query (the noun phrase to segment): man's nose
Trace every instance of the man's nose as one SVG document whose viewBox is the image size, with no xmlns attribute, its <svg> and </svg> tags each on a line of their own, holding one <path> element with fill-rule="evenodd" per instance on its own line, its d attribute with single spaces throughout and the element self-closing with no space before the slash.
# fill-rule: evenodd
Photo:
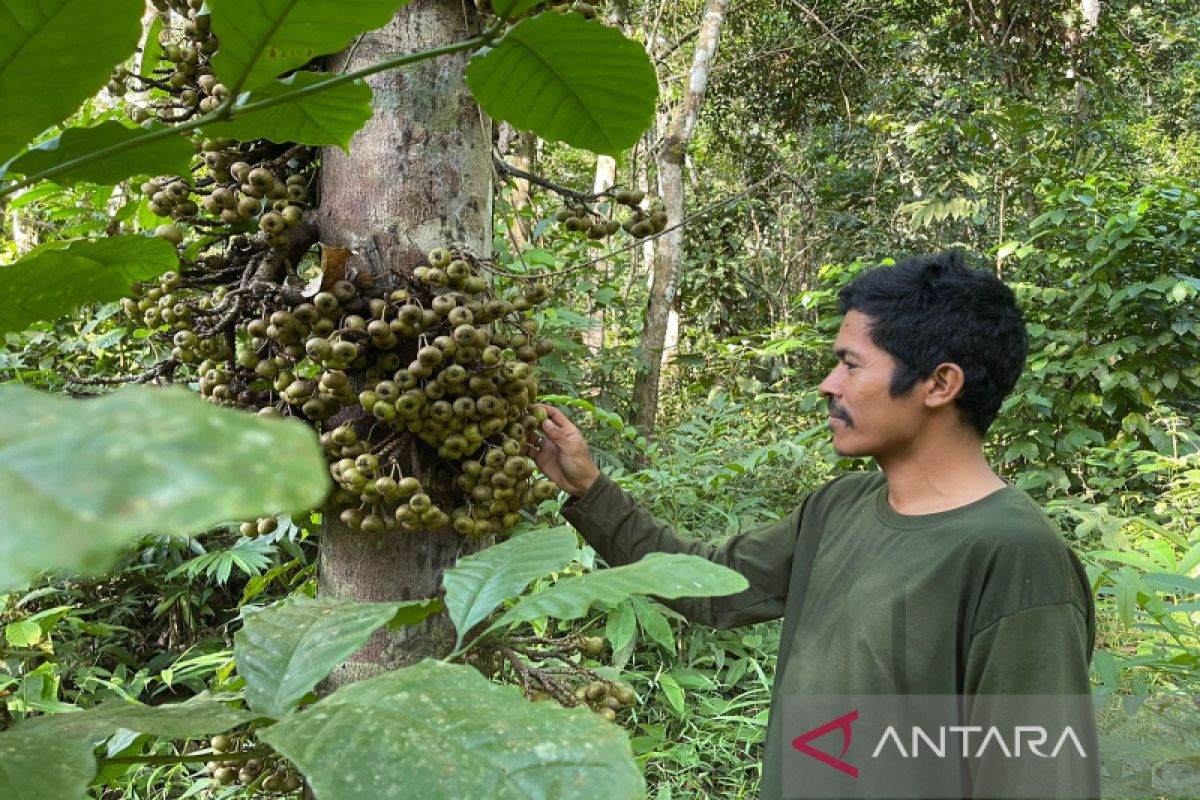
<svg viewBox="0 0 1200 800">
<path fill-rule="evenodd" d="M 835 376 L 836 370 L 829 373 L 819 386 L 818 390 L 821 395 L 827 398 L 837 396 L 838 392 Z"/>
</svg>

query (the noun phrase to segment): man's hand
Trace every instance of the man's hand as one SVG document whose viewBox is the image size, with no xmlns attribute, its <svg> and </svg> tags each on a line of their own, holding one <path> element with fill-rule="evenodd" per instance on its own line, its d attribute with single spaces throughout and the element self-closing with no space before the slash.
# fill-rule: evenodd
<svg viewBox="0 0 1200 800">
<path fill-rule="evenodd" d="M 548 417 L 542 424 L 542 437 L 539 442 L 533 445 L 535 462 L 544 474 L 561 489 L 578 498 L 586 494 L 600 474 L 590 455 L 589 449 L 577 427 L 559 410 L 551 406 L 541 405 Z"/>
</svg>

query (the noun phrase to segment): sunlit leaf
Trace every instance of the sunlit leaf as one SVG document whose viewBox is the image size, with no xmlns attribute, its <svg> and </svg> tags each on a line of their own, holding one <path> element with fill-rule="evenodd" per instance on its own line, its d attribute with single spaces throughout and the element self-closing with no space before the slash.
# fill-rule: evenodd
<svg viewBox="0 0 1200 800">
<path fill-rule="evenodd" d="M 531 703 L 514 687 L 491 683 L 472 667 L 427 661 L 343 687 L 310 708 L 261 731 L 259 736 L 300 768 L 318 800 L 398 800 L 410 798 L 486 798 L 490 800 L 568 800 L 575 798 L 618 800 L 643 797 L 644 786 L 623 731 L 583 708 L 565 709 L 551 702 Z"/>
<path fill-rule="evenodd" d="M 564 620 L 583 617 L 594 604 L 610 607 L 633 595 L 652 595 L 665 598 L 716 596 L 732 594 L 744 590 L 749 584 L 741 574 L 697 556 L 678 554 L 652 553 L 638 562 L 560 580 L 544 592 L 523 598 L 493 625 L 493 629 L 515 623 L 548 617 Z"/>
<path fill-rule="evenodd" d="M 0 419 L 20 422 L 0 427 L 0 592 L 18 588 L 44 569 L 92 572 L 106 568 L 120 548 L 147 532 L 186 533 L 202 530 L 220 522 L 312 507 L 320 503 L 327 490 L 328 472 L 313 431 L 296 422 L 261 419 L 240 411 L 213 406 L 181 388 L 131 387 L 93 401 L 52 396 L 12 384 L 0 386 Z"/>
<path fill-rule="evenodd" d="M 462 557 L 454 568 L 446 571 L 444 577 L 446 606 L 458 632 L 460 644 L 466 633 L 504 601 L 519 594 L 534 580 L 561 569 L 571 561 L 576 551 L 576 536 L 571 529 L 564 527 L 546 531 L 535 531 L 510 539 L 472 555 Z"/>
<path fill-rule="evenodd" d="M 5 161 L 38 134 L 76 111 L 84 99 L 95 94 L 109 80 L 112 68 L 132 53 L 141 35 L 141 17 L 145 9 L 144 0 L 103 0 L 102 10 L 94 0 L 5 0 L 0 5 L 0 162 Z"/>
<path fill-rule="evenodd" d="M 478 102 L 492 117 L 510 122 L 517 129 L 533 131 L 543 138 L 614 156 L 633 145 L 652 122 L 657 96 L 657 81 L 654 68 L 643 47 L 617 30 L 574 14 L 544 13 L 513 25 L 496 46 L 473 57 L 466 71 L 467 82 Z"/>
<path fill-rule="evenodd" d="M 113 119 L 89 128 L 69 128 L 62 134 L 22 154 L 7 165 L 8 173 L 31 175 L 77 158 L 115 145 L 128 143 L 132 145 L 130 149 L 112 156 L 94 161 L 54 176 L 53 180 L 62 186 L 81 181 L 103 184 L 112 184 L 141 174 L 185 174 L 195 151 L 190 141 L 180 134 L 143 143 L 149 135 L 163 128 L 160 124 L 149 128 L 129 127 Z"/>
<path fill-rule="evenodd" d="M 265 139 L 280 143 L 288 142 L 313 146 L 337 145 L 348 150 L 350 139 L 372 116 L 372 91 L 363 81 L 353 81 L 291 100 L 286 103 L 258 111 L 238 112 L 231 121 L 204 126 L 205 134 L 244 140 Z M 298 72 L 285 79 L 269 83 L 239 97 L 239 107 L 301 89 L 316 87 L 338 77 L 324 73 Z"/>
<path fill-rule="evenodd" d="M 242 629 L 235 635 L 235 652 L 239 675 L 246 680 L 245 697 L 252 708 L 274 716 L 284 715 L 338 664 L 358 650 L 374 631 L 404 612 L 403 621 L 411 625 L 443 607 L 439 601 L 416 601 L 401 603 L 364 603 L 323 598 L 315 599 L 297 597 L 250 615 Z"/>
<path fill-rule="evenodd" d="M 220 41 L 220 48 L 211 61 L 214 72 L 231 91 L 237 92 L 244 88 L 254 89 L 286 72 L 303 66 L 317 56 L 340 51 L 359 33 L 385 25 L 409 0 L 209 0 L 212 29 Z"/>
<path fill-rule="evenodd" d="M 98 239 L 57 242 L 36 249 L 17 262 L 0 268 L 0 333 L 23 330 L 33 322 L 54 319 L 86 303 L 110 301 L 129 294 L 132 283 L 156 277 L 178 265 L 176 250 L 167 242 L 158 238 L 138 236 L 115 236 Z"/>
</svg>

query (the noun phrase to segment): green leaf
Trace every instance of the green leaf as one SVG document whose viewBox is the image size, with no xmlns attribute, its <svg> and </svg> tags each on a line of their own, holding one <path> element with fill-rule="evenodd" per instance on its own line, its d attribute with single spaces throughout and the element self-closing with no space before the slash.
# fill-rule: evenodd
<svg viewBox="0 0 1200 800">
<path fill-rule="evenodd" d="M 649 595 L 666 598 L 727 595 L 742 591 L 749 585 L 739 573 L 696 556 L 679 554 L 653 553 L 634 563 L 561 580 L 544 592 L 523 599 L 500 618 L 491 629 L 545 617 L 567 620 L 584 616 L 593 604 L 614 605 L 634 594 Z"/>
<path fill-rule="evenodd" d="M 631 598 L 638 622 L 642 630 L 652 639 L 673 655 L 676 647 L 673 631 L 665 616 L 651 605 L 649 601 L 639 597 Z"/>
<path fill-rule="evenodd" d="M 203 130 L 206 135 L 234 138 L 245 141 L 265 139 L 278 143 L 293 143 L 314 146 L 337 145 L 348 151 L 350 139 L 372 116 L 372 92 L 365 82 L 358 80 L 315 92 L 266 109 L 238 113 L 237 108 L 299 90 L 316 87 L 338 77 L 327 73 L 297 72 L 287 78 L 267 84 L 241 96 L 231 121 L 206 125 Z"/>
<path fill-rule="evenodd" d="M 122 236 L 70 242 L 57 242 L 36 249 L 17 262 L 0 268 L 0 333 L 23 330 L 36 321 L 56 318 L 85 303 L 111 301 L 127 295 L 133 283 L 155 277 L 176 266 L 178 259 L 174 248 L 166 241 L 154 237 Z"/>
<path fill-rule="evenodd" d="M 0 734 L 0 796 L 8 800 L 47 800 L 51 798 L 85 798 L 89 784 L 96 770 L 92 742 L 64 740 L 50 735 L 32 736 L 22 733 L 22 726 Z"/>
<path fill-rule="evenodd" d="M 675 679 L 670 674 L 663 674 L 658 677 L 658 683 L 661 690 L 670 707 L 679 715 L 683 715 L 685 710 L 684 701 L 684 692 Z"/>
<path fill-rule="evenodd" d="M 514 25 L 496 46 L 475 56 L 466 69 L 466 79 L 478 103 L 494 118 L 505 120 L 521 130 L 530 130 L 542 137 L 615 157 L 635 143 L 653 120 L 657 93 L 656 73 L 643 47 L 617 30 L 574 14 L 544 13 Z"/>
<path fill-rule="evenodd" d="M 130 387 L 95 400 L 76 400 L 47 395 L 18 385 L 0 385 L 0 419 L 20 422 L 0 427 L 0 588 L 0 592 L 18 588 L 42 570 L 93 571 L 104 570 L 117 550 L 146 532 L 191 533 L 224 521 L 313 507 L 321 502 L 329 485 L 326 465 L 313 431 L 296 422 L 260 419 L 245 412 L 213 406 L 181 388 Z"/>
<path fill-rule="evenodd" d="M 19 734 L 45 736 L 94 743 L 108 737 L 120 728 L 166 738 L 188 738 L 225 731 L 258 718 L 263 715 L 229 707 L 223 703 L 209 698 L 200 697 L 181 703 L 150 706 L 123 700 L 111 700 L 93 708 L 72 713 L 49 715 L 26 720 L 14 727 L 13 732 Z"/>
<path fill-rule="evenodd" d="M 392 618 L 387 621 L 388 627 L 392 629 L 421 622 L 428 617 L 445 609 L 444 601 L 438 599 L 430 599 L 426 600 L 406 601 L 393 605 L 398 605 L 396 612 Z"/>
<path fill-rule="evenodd" d="M 409 0 L 259 0 L 251 4 L 240 0 L 209 0 L 213 33 L 220 39 L 220 47 L 212 60 L 213 71 L 236 96 L 244 88 L 254 89 L 286 72 L 303 66 L 317 56 L 340 51 L 359 33 L 385 25 Z"/>
<path fill-rule="evenodd" d="M 155 15 L 142 41 L 142 53 L 138 73 L 142 78 L 153 77 L 154 72 L 163 56 L 164 49 L 160 37 L 164 27 L 162 16 Z"/>
<path fill-rule="evenodd" d="M 493 9 L 496 15 L 506 19 L 511 19 L 521 15 L 541 4 L 544 0 L 494 0 L 492 4 Z"/>
<path fill-rule="evenodd" d="M 121 729 L 169 738 L 189 738 L 225 731 L 255 719 L 258 715 L 230 708 L 215 700 L 199 698 L 180 704 L 150 706 L 115 700 L 84 711 L 48 715 L 26 720 L 0 735 L 0 796 L 8 800 L 45 800 L 49 798 L 83 798 L 97 768 L 93 752 L 95 744 Z"/>
<path fill-rule="evenodd" d="M 631 601 L 627 600 L 618 604 L 608 615 L 606 623 L 605 636 L 609 641 L 614 653 L 621 651 L 631 642 L 636 632 L 636 618 Z"/>
<path fill-rule="evenodd" d="M 283 716 L 338 664 L 358 650 L 377 629 L 395 618 L 402 608 L 407 612 L 406 622 L 416 622 L 442 608 L 439 601 L 373 603 L 295 597 L 284 603 L 250 615 L 242 629 L 235 636 L 235 654 L 239 674 L 246 682 L 244 693 L 248 706 L 271 716 Z"/>
<path fill-rule="evenodd" d="M 560 527 L 546 531 L 535 531 L 515 537 L 479 552 L 459 559 L 457 565 L 444 573 L 445 603 L 458 634 L 457 648 L 466 634 L 505 600 L 518 595 L 534 580 L 561 569 L 571 562 L 576 550 L 576 536 L 570 528 Z"/>
<path fill-rule="evenodd" d="M 1127 567 L 1123 567 L 1113 578 L 1113 588 L 1119 617 L 1124 625 L 1129 629 L 1133 626 L 1135 619 L 1139 585 L 1140 581 L 1137 573 Z"/>
<path fill-rule="evenodd" d="M 143 144 L 135 144 L 128 150 L 57 175 L 53 180 L 63 186 L 83 181 L 101 184 L 114 184 L 135 175 L 148 174 L 187 174 L 194 149 L 190 141 L 181 134 Z M 26 152 L 8 164 L 8 172 L 31 175 L 74 159 L 116 145 L 140 140 L 165 127 L 157 124 L 149 129 L 127 126 L 116 120 L 110 120 L 89 128 L 69 128 L 62 134 Z"/>
<path fill-rule="evenodd" d="M 581 708 L 565 709 L 553 703 L 528 703 L 515 687 L 492 684 L 472 667 L 427 661 L 343 687 L 310 708 L 261 731 L 258 736 L 300 767 L 318 800 L 399 800 L 403 798 L 485 798 L 499 800 L 594 798 L 599 795 L 612 800 L 643 797 L 644 786 L 622 729 Z"/>
<path fill-rule="evenodd" d="M 19 151 L 32 138 L 76 111 L 83 100 L 95 94 L 110 78 L 112 67 L 131 55 L 141 35 L 141 17 L 144 11 L 144 0 L 105 0 L 101 14 L 94 0 L 6 0 L 0 6 L 0 162 Z"/>
<path fill-rule="evenodd" d="M 1200 594 L 1200 579 L 1179 574 L 1154 572 L 1143 576 L 1144 582 L 1149 586 L 1172 593 L 1191 594 Z"/>
<path fill-rule="evenodd" d="M 24 620 L 8 624 L 5 629 L 5 637 L 9 644 L 15 647 L 27 647 L 35 644 L 42 639 L 42 627 L 36 622 L 29 620 Z"/>
</svg>

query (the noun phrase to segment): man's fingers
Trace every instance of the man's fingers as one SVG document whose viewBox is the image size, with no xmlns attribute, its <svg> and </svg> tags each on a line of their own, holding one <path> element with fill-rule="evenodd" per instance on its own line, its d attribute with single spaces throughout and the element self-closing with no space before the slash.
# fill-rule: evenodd
<svg viewBox="0 0 1200 800">
<path fill-rule="evenodd" d="M 542 408 L 546 410 L 549 420 L 559 427 L 569 428 L 574 427 L 569 418 L 560 410 L 553 406 L 543 405 Z"/>
<path fill-rule="evenodd" d="M 553 420 L 548 419 L 542 423 L 542 430 L 552 441 L 557 442 L 565 441 L 571 432 L 557 423 Z"/>
</svg>

